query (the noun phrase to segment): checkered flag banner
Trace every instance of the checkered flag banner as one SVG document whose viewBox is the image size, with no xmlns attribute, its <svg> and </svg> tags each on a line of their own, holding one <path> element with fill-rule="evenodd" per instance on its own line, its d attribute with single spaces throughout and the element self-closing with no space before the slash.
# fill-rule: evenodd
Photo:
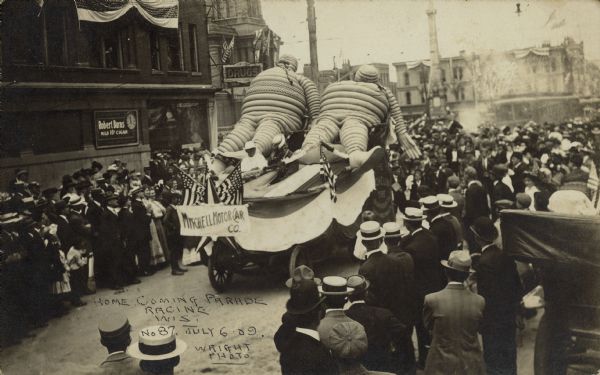
<svg viewBox="0 0 600 375">
<path fill-rule="evenodd" d="M 334 204 L 337 200 L 336 189 L 336 183 L 337 177 L 333 171 L 326 157 L 322 145 L 320 148 L 320 174 L 324 182 L 328 182 L 327 183 L 330 189 L 330 197 Z"/>
<path fill-rule="evenodd" d="M 226 205 L 237 205 L 242 204 L 243 198 L 243 183 L 241 171 L 241 163 L 238 163 L 234 170 L 230 173 L 222 183 L 216 187 L 217 196 L 220 202 Z"/>
<path fill-rule="evenodd" d="M 174 165 L 176 178 L 181 181 L 182 185 L 183 197 L 182 205 L 198 205 L 204 202 L 205 184 L 200 184 L 195 180 L 188 174 L 184 172 L 178 167 Z"/>
</svg>

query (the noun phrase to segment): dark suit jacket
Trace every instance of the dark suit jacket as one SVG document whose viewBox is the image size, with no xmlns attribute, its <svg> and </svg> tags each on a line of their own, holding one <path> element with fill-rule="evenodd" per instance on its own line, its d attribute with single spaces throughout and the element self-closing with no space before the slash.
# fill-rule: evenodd
<svg viewBox="0 0 600 375">
<path fill-rule="evenodd" d="M 458 240 L 453 225 L 447 220 L 443 217 L 436 217 L 430 224 L 430 231 L 436 236 L 440 254 L 441 259 L 448 259 L 450 252 L 456 250 Z"/>
<path fill-rule="evenodd" d="M 414 264 L 412 258 L 408 253 L 402 252 L 391 254 L 385 254 L 379 252 L 371 255 L 359 268 L 359 274 L 364 276 L 370 283 L 369 293 L 373 298 L 374 302 L 377 306 L 389 309 L 401 322 L 407 326 L 412 326 L 418 318 L 419 312 L 418 296 L 414 273 Z"/>
<path fill-rule="evenodd" d="M 476 160 L 474 164 L 474 168 L 476 169 L 479 181 L 483 184 L 488 193 L 491 194 L 493 186 L 493 181 L 490 176 L 490 172 L 491 172 L 495 163 L 494 159 L 489 156 L 487 158 L 487 168 L 484 168 L 483 158 L 481 157 Z"/>
<path fill-rule="evenodd" d="M 163 225 L 165 229 L 166 234 L 169 248 L 173 247 L 175 249 L 183 247 L 183 239 L 180 234 L 180 225 L 176 209 L 172 205 L 168 205 L 166 209 L 165 215 L 163 218 Z"/>
<path fill-rule="evenodd" d="M 111 257 L 116 256 L 121 257 L 123 253 L 123 240 L 121 230 L 122 230 L 120 221 L 118 216 L 108 210 L 103 212 L 101 217 L 99 231 L 99 238 L 103 239 L 99 243 L 104 254 L 111 254 Z"/>
<path fill-rule="evenodd" d="M 132 209 L 130 239 L 130 243 L 141 244 L 150 242 L 151 238 L 150 226 L 151 218 L 142 202 L 137 200 L 133 200 L 131 208 Z"/>
<path fill-rule="evenodd" d="M 280 353 L 280 360 L 281 370 L 283 375 L 321 375 L 338 374 L 339 372 L 337 365 L 330 352 L 322 343 L 307 335 L 294 330 L 285 335 L 276 335 L 275 345 Z"/>
<path fill-rule="evenodd" d="M 482 297 L 471 292 L 462 285 L 451 284 L 441 291 L 427 295 L 425 299 L 423 315 L 425 327 L 432 332 L 432 340 L 425 366 L 425 375 L 484 375 L 485 371 L 482 353 L 478 338 L 478 331 L 482 320 L 485 303 Z"/>
<path fill-rule="evenodd" d="M 511 190 L 508 185 L 507 185 L 501 181 L 498 181 L 494 183 L 492 200 L 492 204 L 497 201 L 500 200 L 506 199 L 510 200 L 514 202 L 515 198 L 514 194 Z"/>
<path fill-rule="evenodd" d="M 511 177 L 515 193 L 524 192 L 525 187 L 524 182 L 524 173 L 527 169 L 527 165 L 521 162 L 519 165 L 514 168 L 514 175 Z"/>
<path fill-rule="evenodd" d="M 482 327 L 482 335 L 492 330 L 514 328 L 516 315 L 522 295 L 522 288 L 514 260 L 505 255 L 497 246 L 493 245 L 483 251 L 476 267 L 476 272 L 478 293 L 485 298 L 486 303 Z"/>
<path fill-rule="evenodd" d="M 403 249 L 413 258 L 415 269 L 415 281 L 418 295 L 421 299 L 427 294 L 442 290 L 444 283 L 440 260 L 440 253 L 437 240 L 433 233 L 428 230 L 423 228 L 417 232 L 406 237 L 403 242 Z"/>
<path fill-rule="evenodd" d="M 73 244 L 75 240 L 76 235 L 71 225 L 67 220 L 60 216 L 57 216 L 56 220 L 57 228 L 57 235 L 61 243 L 61 249 L 66 253 Z"/>
<path fill-rule="evenodd" d="M 477 182 L 473 182 L 468 185 L 465 194 L 465 209 L 464 224 L 468 227 L 477 217 L 490 215 L 490 209 L 487 197 L 487 192 L 481 184 Z"/>
<path fill-rule="evenodd" d="M 412 326 L 410 329 L 394 316 L 392 312 L 387 309 L 369 305 L 365 303 L 353 303 L 346 311 L 346 315 L 352 319 L 363 325 L 367 335 L 368 343 L 368 350 L 363 358 L 362 363 L 368 370 L 379 371 L 395 371 L 393 354 L 391 350 L 393 343 L 401 342 L 403 338 L 409 337 L 412 332 Z"/>
<path fill-rule="evenodd" d="M 448 194 L 452 196 L 457 204 L 457 206 L 451 210 L 451 214 L 455 216 L 458 220 L 461 220 L 464 214 L 465 200 L 464 194 L 458 191 L 454 190 L 450 190 L 449 189 Z"/>
</svg>

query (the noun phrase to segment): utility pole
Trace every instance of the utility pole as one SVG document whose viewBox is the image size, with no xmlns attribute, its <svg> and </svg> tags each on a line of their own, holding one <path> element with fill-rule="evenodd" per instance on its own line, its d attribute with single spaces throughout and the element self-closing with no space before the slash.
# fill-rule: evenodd
<svg viewBox="0 0 600 375">
<path fill-rule="evenodd" d="M 310 60 L 311 70 L 311 77 L 315 84 L 319 87 L 319 74 L 318 59 L 317 46 L 316 23 L 316 14 L 314 6 L 314 0 L 307 0 L 307 19 L 309 35 Z"/>
</svg>

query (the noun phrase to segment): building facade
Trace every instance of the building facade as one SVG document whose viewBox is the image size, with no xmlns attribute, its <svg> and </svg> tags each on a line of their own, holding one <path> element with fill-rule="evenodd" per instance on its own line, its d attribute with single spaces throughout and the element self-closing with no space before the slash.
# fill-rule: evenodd
<svg viewBox="0 0 600 375">
<path fill-rule="evenodd" d="M 335 67 L 329 70 L 321 70 L 319 73 L 319 81 L 317 85 L 319 92 L 322 92 L 331 83 L 344 80 L 353 80 L 356 72 L 361 65 L 351 65 L 349 61 L 346 60 L 342 62 L 342 67 Z M 389 64 L 383 63 L 369 63 L 377 69 L 380 83 L 385 87 L 389 88 L 395 95 L 396 89 L 396 82 L 390 81 L 389 68 L 390 70 Z M 310 65 L 306 63 L 303 67 L 303 74 L 308 77 L 310 77 L 311 73 Z"/>
<path fill-rule="evenodd" d="M 542 46 L 496 53 L 467 54 L 462 51 L 459 56 L 440 59 L 442 93 L 448 110 L 458 114 L 476 111 L 491 111 L 501 121 L 521 121 L 528 116 L 536 121 L 544 121 L 547 117 L 541 117 L 538 110 L 527 109 L 531 104 L 518 108 L 521 101 L 532 103 L 532 99 L 549 97 L 556 101 L 563 97 L 567 100 L 585 95 L 585 77 L 583 43 L 578 43 L 567 37 L 562 44 L 555 46 L 544 44 Z M 404 113 L 411 117 L 419 116 L 427 111 L 427 87 L 430 74 L 430 62 L 426 60 L 394 63 L 397 76 L 397 97 Z M 559 120 L 560 113 L 551 113 L 554 122 Z M 502 105 L 510 102 L 508 107 Z"/>
<path fill-rule="evenodd" d="M 150 23 L 134 8 L 116 20 L 104 23 L 80 21 L 73 0 L 46 0 L 41 8 L 32 1 L 8 0 L 2 4 L 2 104 L 0 176 L 3 182 L 11 179 L 15 168 L 28 168 L 32 179 L 44 184 L 59 184 L 62 175 L 89 166 L 93 159 L 107 166 L 116 158 L 127 162 L 130 169 L 140 170 L 148 164 L 151 150 L 170 149 L 187 144 L 203 144 L 210 148 L 211 133 L 209 115 L 214 89 L 211 84 L 204 2 L 180 1 L 178 28 L 163 28 Z"/>
<path fill-rule="evenodd" d="M 221 89 L 215 96 L 216 121 L 220 136 L 229 131 L 241 116 L 241 106 L 245 93 L 245 89 L 249 84 L 251 76 L 235 81 L 226 78 L 224 67 L 234 65 L 243 66 L 261 64 L 260 70 L 252 69 L 253 73 L 273 67 L 278 59 L 279 49 L 283 43 L 280 37 L 267 26 L 262 14 L 262 6 L 260 0 L 205 0 L 207 9 L 208 29 L 208 40 L 210 56 L 211 81 L 214 87 Z M 231 51 L 225 54 L 227 47 L 231 47 Z"/>
</svg>

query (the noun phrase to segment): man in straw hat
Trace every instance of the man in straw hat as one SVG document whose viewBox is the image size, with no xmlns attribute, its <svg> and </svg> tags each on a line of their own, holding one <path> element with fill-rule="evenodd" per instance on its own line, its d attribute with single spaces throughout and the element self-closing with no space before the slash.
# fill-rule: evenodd
<svg viewBox="0 0 600 375">
<path fill-rule="evenodd" d="M 282 325 L 276 334 L 274 339 L 276 348 L 280 353 L 280 363 L 282 374 L 339 374 L 338 367 L 329 350 L 322 342 L 317 329 L 321 314 L 321 306 L 324 300 L 319 294 L 318 288 L 314 280 L 301 278 L 297 281 L 293 282 L 290 291 L 290 298 L 286 304 L 286 312 L 294 316 L 295 327 L 290 331 Z"/>
<path fill-rule="evenodd" d="M 411 341 L 412 326 L 409 328 L 404 324 L 388 309 L 371 305 L 368 301 L 368 291 L 370 284 L 361 274 L 348 277 L 348 286 L 354 288 L 354 292 L 349 297 L 350 307 L 346 309 L 346 315 L 362 325 L 365 329 L 368 341 L 368 348 L 361 361 L 368 370 L 377 371 L 388 371 L 397 373 L 399 369 L 404 370 L 404 366 L 400 366 L 406 361 L 406 357 L 412 357 L 412 367 L 414 367 L 414 349 Z"/>
<path fill-rule="evenodd" d="M 431 195 L 421 199 L 422 208 L 427 217 L 429 224 L 429 230 L 436 236 L 439 248 L 441 259 L 447 259 L 451 251 L 456 248 L 457 240 L 455 231 L 451 223 L 444 218 L 450 214 L 447 212 L 442 212 L 439 200 L 438 200 L 437 196 Z"/>
<path fill-rule="evenodd" d="M 464 236 L 463 235 L 463 229 L 462 224 L 457 217 L 452 214 L 453 210 L 457 208 L 458 204 L 455 200 L 453 196 L 449 194 L 438 194 L 436 197 L 438 200 L 440 207 L 440 212 L 442 216 L 443 214 L 443 219 L 450 223 L 453 229 L 454 236 L 456 240 L 456 249 L 462 249 Z"/>
<path fill-rule="evenodd" d="M 173 328 L 157 325 L 144 328 L 140 330 L 137 341 L 128 346 L 127 353 L 132 357 L 140 360 L 139 367 L 146 373 L 161 375 L 172 375 L 176 366 L 180 363 L 180 355 L 186 351 L 187 345 L 184 341 L 176 337 Z"/>
<path fill-rule="evenodd" d="M 347 317 L 343 309 L 348 300 L 348 296 L 353 292 L 353 288 L 347 287 L 347 281 L 344 277 L 338 276 L 328 276 L 323 278 L 322 284 L 318 286 L 319 292 L 325 296 L 325 315 L 321 320 L 318 327 L 318 331 L 322 341 L 325 346 L 331 349 L 329 337 L 332 328 L 336 323 L 354 321 Z"/>
<path fill-rule="evenodd" d="M 100 335 L 100 343 L 108 350 L 108 355 L 100 365 L 103 374 L 141 374 L 142 372 L 139 367 L 137 361 L 126 353 L 127 348 L 131 343 L 131 327 L 127 318 L 123 315 L 119 313 L 113 313 L 103 317 L 98 324 L 98 328 Z"/>
<path fill-rule="evenodd" d="M 421 209 L 411 207 L 407 207 L 402 217 L 406 226 L 410 233 L 403 242 L 403 249 L 412 256 L 415 267 L 415 277 L 417 300 L 417 306 L 416 308 L 420 316 L 423 300 L 425 295 L 439 291 L 443 288 L 442 270 L 439 262 L 441 258 L 436 237 L 429 230 L 422 227 L 422 222 L 426 217 Z M 430 339 L 428 331 L 424 328 L 422 319 L 416 318 L 416 328 L 419 350 L 419 366 L 424 366 Z"/>
<path fill-rule="evenodd" d="M 485 375 L 485 368 L 478 338 L 478 329 L 482 320 L 485 303 L 484 298 L 472 292 L 463 285 L 469 275 L 471 264 L 471 258 L 468 251 L 457 250 L 451 252 L 448 260 L 441 260 L 448 283 L 445 289 L 428 295 L 425 298 L 423 314 L 426 328 L 432 332 L 432 341 L 425 366 L 425 375 Z M 445 344 L 452 341 L 452 345 Z"/>
<path fill-rule="evenodd" d="M 485 363 L 489 374 L 516 374 L 516 316 L 522 295 L 522 288 L 514 260 L 505 255 L 494 243 L 499 234 L 490 217 L 481 217 L 476 219 L 470 228 L 474 235 L 476 241 L 482 249 L 476 269 L 478 293 L 485 298 L 485 307 L 480 331 L 482 335 Z"/>
</svg>

